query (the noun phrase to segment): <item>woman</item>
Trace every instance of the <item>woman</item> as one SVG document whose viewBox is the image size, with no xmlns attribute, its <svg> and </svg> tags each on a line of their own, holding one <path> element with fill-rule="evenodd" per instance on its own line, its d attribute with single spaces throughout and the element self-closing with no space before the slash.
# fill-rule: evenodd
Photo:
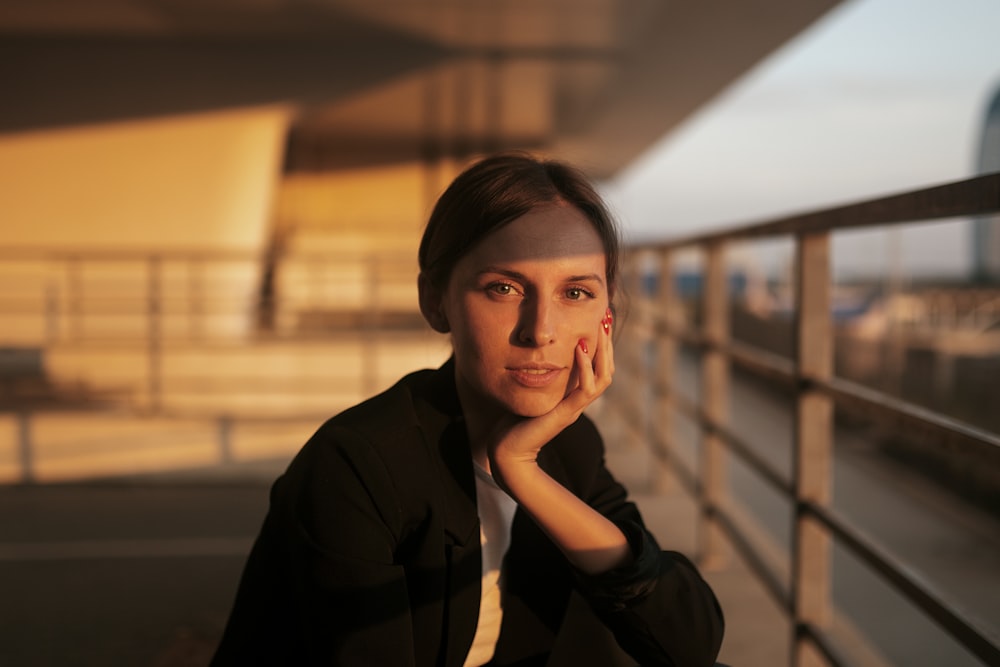
<svg viewBox="0 0 1000 667">
<path fill-rule="evenodd" d="M 661 552 L 623 488 L 604 467 L 602 439 L 582 411 L 610 385 L 614 366 L 611 333 L 619 256 L 617 231 L 600 197 L 580 174 L 564 165 L 511 153 L 481 160 L 459 176 L 439 199 L 420 243 L 420 311 L 434 330 L 451 335 L 454 355 L 438 370 L 412 373 L 385 392 L 332 418 L 311 438 L 272 488 L 270 509 L 247 564 L 214 665 L 546 665 L 573 591 L 579 592 L 626 652 L 643 665 L 711 666 L 721 643 L 723 620 L 716 599 L 691 563 L 679 553 Z"/>
</svg>

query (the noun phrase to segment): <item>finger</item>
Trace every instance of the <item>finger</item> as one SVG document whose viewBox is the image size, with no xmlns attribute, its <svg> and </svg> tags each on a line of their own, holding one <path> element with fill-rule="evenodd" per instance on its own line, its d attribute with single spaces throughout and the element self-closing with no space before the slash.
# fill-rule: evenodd
<svg viewBox="0 0 1000 667">
<path fill-rule="evenodd" d="M 584 349 L 583 345 L 578 345 L 575 351 L 576 356 L 575 358 L 578 383 L 578 388 L 588 395 L 593 393 L 595 385 L 595 373 L 592 360 L 588 356 Z M 595 351 L 595 358 L 598 353 Z"/>
<path fill-rule="evenodd" d="M 615 352 L 614 329 L 614 321 L 612 320 L 609 324 L 607 335 L 604 338 L 604 344 L 601 350 L 601 359 L 609 382 L 611 382 L 611 376 L 615 374 Z"/>
<path fill-rule="evenodd" d="M 613 319 L 609 309 L 601 323 L 601 329 L 599 333 L 596 347 L 594 367 L 598 382 L 603 384 L 605 389 L 610 384 L 614 369 L 614 360 L 612 334 Z"/>
</svg>

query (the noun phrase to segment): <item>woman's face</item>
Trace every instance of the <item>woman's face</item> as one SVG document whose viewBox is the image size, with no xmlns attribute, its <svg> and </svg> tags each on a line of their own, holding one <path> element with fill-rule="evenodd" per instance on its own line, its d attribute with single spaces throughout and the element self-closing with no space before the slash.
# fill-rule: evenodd
<svg viewBox="0 0 1000 667">
<path fill-rule="evenodd" d="M 586 217 L 573 206 L 553 204 L 530 212 L 492 233 L 461 258 L 454 268 L 439 307 L 452 334 L 459 394 L 466 410 L 502 410 L 530 418 L 549 412 L 575 385 L 574 350 L 582 339 L 592 358 L 610 299 L 606 276 L 606 257 L 601 238 Z"/>
</svg>

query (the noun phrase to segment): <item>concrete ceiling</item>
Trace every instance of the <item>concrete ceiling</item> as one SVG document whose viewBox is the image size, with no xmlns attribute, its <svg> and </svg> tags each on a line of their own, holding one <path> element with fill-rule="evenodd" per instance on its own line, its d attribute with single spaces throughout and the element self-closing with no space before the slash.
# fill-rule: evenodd
<svg viewBox="0 0 1000 667">
<path fill-rule="evenodd" d="M 0 79 L 4 101 L 0 108 L 0 132 L 263 104 L 293 104 L 299 111 L 290 140 L 289 169 L 333 169 L 416 159 L 431 160 L 517 146 L 555 153 L 582 164 L 595 178 L 612 175 L 745 72 L 839 3 L 835 0 L 293 0 L 0 0 Z"/>
</svg>

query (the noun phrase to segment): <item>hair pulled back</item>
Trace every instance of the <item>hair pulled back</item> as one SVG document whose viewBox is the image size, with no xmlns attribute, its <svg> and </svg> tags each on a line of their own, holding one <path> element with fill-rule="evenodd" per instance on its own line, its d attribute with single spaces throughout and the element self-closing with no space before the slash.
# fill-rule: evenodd
<svg viewBox="0 0 1000 667">
<path fill-rule="evenodd" d="M 439 198 L 431 214 L 420 244 L 418 257 L 421 274 L 436 289 L 444 290 L 456 263 L 476 245 L 494 231 L 537 208 L 564 203 L 577 208 L 593 226 L 602 240 L 606 258 L 606 279 L 610 290 L 616 285 L 620 253 L 620 244 L 618 228 L 606 205 L 585 176 L 578 170 L 562 162 L 537 159 L 525 153 L 504 153 L 480 160 L 462 172 Z"/>
</svg>

